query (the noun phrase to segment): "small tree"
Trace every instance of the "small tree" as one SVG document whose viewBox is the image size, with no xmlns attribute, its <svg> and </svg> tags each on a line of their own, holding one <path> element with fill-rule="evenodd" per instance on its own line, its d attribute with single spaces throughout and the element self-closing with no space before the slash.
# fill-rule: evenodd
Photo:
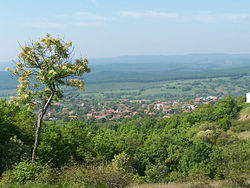
<svg viewBox="0 0 250 188">
<path fill-rule="evenodd" d="M 60 86 L 66 86 L 77 87 L 84 91 L 84 81 L 81 80 L 81 76 L 85 73 L 91 72 L 87 64 L 88 62 L 86 58 L 73 60 L 71 56 L 72 52 L 72 42 L 66 42 L 59 38 L 53 38 L 48 34 L 38 42 L 32 42 L 31 44 L 23 46 L 19 55 L 19 59 L 13 70 L 9 69 L 18 79 L 19 83 L 17 91 L 17 96 L 10 99 L 10 102 L 15 102 L 16 104 L 28 106 L 26 108 L 33 109 L 36 105 L 39 110 L 38 115 L 35 139 L 32 157 L 32 162 L 34 162 L 36 155 L 39 142 L 40 132 L 44 116 L 46 113 L 48 108 L 53 100 L 57 100 L 63 98 L 63 91 Z"/>
</svg>

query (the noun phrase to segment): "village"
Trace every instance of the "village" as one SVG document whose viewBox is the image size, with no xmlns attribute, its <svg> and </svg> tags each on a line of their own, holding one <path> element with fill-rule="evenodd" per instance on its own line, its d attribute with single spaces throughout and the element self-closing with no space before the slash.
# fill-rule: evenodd
<svg viewBox="0 0 250 188">
<path fill-rule="evenodd" d="M 134 119 L 134 118 L 150 116 L 155 117 L 164 118 L 162 119 L 170 118 L 173 114 L 188 113 L 193 111 L 199 106 L 203 104 L 207 104 L 211 103 L 212 105 L 216 103 L 219 99 L 218 97 L 210 96 L 206 97 L 202 97 L 187 101 L 181 100 L 158 101 L 142 100 L 129 100 L 125 99 L 118 101 L 103 102 L 89 101 L 84 101 L 80 103 L 73 105 L 69 105 L 62 103 L 56 102 L 50 109 L 47 113 L 44 118 L 47 121 L 54 121 L 58 120 L 69 121 L 73 119 L 99 121 L 103 122 L 108 121 L 120 121 L 126 118 Z"/>
</svg>

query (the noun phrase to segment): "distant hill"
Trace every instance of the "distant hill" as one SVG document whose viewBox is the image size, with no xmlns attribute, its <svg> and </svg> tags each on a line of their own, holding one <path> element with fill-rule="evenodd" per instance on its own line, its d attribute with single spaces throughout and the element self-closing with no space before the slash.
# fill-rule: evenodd
<svg viewBox="0 0 250 188">
<path fill-rule="evenodd" d="M 87 82 L 95 82 L 107 80 L 107 81 L 118 80 L 148 80 L 154 80 L 155 77 L 158 81 L 166 78 L 166 76 L 187 75 L 198 75 L 211 73 L 224 72 L 232 72 L 242 70 L 250 72 L 250 54 L 188 54 L 186 55 L 171 55 L 167 56 L 157 55 L 133 56 L 123 56 L 111 58 L 89 58 L 89 66 L 92 71 L 85 78 Z M 0 65 L 0 71 L 4 71 L 7 67 L 13 65 L 9 62 L 2 62 Z"/>
<path fill-rule="evenodd" d="M 160 63 L 181 62 L 186 63 L 190 62 L 194 63 L 201 62 L 206 63 L 216 61 L 238 60 L 250 60 L 250 54 L 223 54 L 217 53 L 219 54 L 196 54 L 176 55 L 166 55 L 168 56 L 160 55 L 152 55 L 132 56 L 122 56 L 110 58 L 90 58 L 89 60 L 95 64 L 104 63 L 153 63 L 151 62 Z"/>
<path fill-rule="evenodd" d="M 241 68 L 250 70 L 250 54 L 189 54 L 187 55 L 181 55 L 159 56 L 152 55 L 142 56 L 124 56 L 112 58 L 97 58 L 89 59 L 89 66 L 91 67 L 92 71 L 87 77 L 88 80 L 92 80 L 115 79 L 119 78 L 122 79 L 141 77 L 145 77 L 157 75 L 158 76 L 184 74 L 204 74 L 202 73 L 230 70 Z"/>
<path fill-rule="evenodd" d="M 133 72 L 162 72 L 166 70 L 180 69 L 184 69 L 186 70 L 194 68 L 198 70 L 207 69 L 213 69 L 215 70 L 229 68 L 246 66 L 250 65 L 250 54 L 189 54 L 187 55 L 181 55 L 159 56 L 152 55 L 142 56 L 124 56 L 112 58 L 97 58 L 89 59 L 90 66 L 93 66 L 93 70 L 97 72 L 101 71 L 128 72 L 126 71 Z"/>
<path fill-rule="evenodd" d="M 93 67 L 92 69 L 94 72 L 105 71 L 124 72 L 122 71 L 128 72 L 126 71 L 133 72 L 143 72 L 162 71 L 162 67 L 164 70 L 174 68 L 183 68 L 181 67 L 187 68 L 191 66 L 195 66 L 202 69 L 211 68 L 209 69 L 215 68 L 213 69 L 232 67 L 239 67 L 246 66 L 250 65 L 250 54 L 187 54 L 185 55 L 170 55 L 166 56 L 162 55 L 154 55 L 132 56 L 123 56 L 108 58 L 89 58 L 89 65 Z M 13 66 L 12 62 L 0 62 L 0 71 L 5 71 L 6 67 Z"/>
</svg>

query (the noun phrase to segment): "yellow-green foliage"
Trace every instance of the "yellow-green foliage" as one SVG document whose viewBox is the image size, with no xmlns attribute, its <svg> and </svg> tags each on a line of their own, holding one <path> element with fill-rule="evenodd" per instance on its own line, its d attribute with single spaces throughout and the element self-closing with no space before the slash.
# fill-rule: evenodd
<svg viewBox="0 0 250 188">
<path fill-rule="evenodd" d="M 59 86 L 64 85 L 74 87 L 84 90 L 84 81 L 81 80 L 81 76 L 85 73 L 91 72 L 88 66 L 88 62 L 87 58 L 77 59 L 74 62 L 71 58 L 72 49 L 72 42 L 66 42 L 59 38 L 52 38 L 48 33 L 46 37 L 41 39 L 41 40 L 22 47 L 21 52 L 19 55 L 19 60 L 16 64 L 15 68 L 12 70 L 8 68 L 14 75 L 18 77 L 19 84 L 17 91 L 17 97 L 12 97 L 10 101 L 13 101 L 18 104 L 24 104 L 31 108 L 38 102 L 43 102 L 50 96 L 52 89 L 55 93 L 55 98 L 60 99 L 62 96 L 63 92 Z"/>
</svg>

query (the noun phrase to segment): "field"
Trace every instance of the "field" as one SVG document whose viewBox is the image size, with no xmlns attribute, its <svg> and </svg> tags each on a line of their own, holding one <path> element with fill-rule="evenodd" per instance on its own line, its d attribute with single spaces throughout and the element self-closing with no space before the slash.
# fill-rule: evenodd
<svg viewBox="0 0 250 188">
<path fill-rule="evenodd" d="M 250 89 L 250 78 L 249 74 L 244 76 L 232 77 L 206 78 L 196 79 L 182 79 L 161 81 L 143 82 L 118 82 L 96 83 L 87 83 L 85 92 L 80 92 L 76 90 L 67 90 L 66 98 L 78 98 L 82 100 L 86 99 L 91 100 L 104 100 L 127 99 L 134 100 L 151 99 L 158 100 L 181 99 L 193 99 L 197 97 L 206 97 L 211 95 L 221 97 L 229 95 L 234 96 L 244 96 Z"/>
<path fill-rule="evenodd" d="M 66 96 L 71 96 L 75 97 L 77 96 L 84 99 L 99 99 L 103 100 L 120 99 L 129 99 L 133 100 L 140 99 L 192 99 L 197 97 L 218 96 L 224 96 L 228 95 L 235 96 L 241 96 L 246 94 L 250 89 L 250 75 L 242 75 L 244 76 L 224 77 L 207 78 L 195 79 L 181 79 L 161 81 L 137 82 L 136 81 L 130 82 L 116 82 L 90 83 L 86 82 L 85 92 L 81 92 L 74 89 L 66 88 Z M 15 94 L 15 85 L 16 83 L 13 79 L 10 84 L 1 84 L 0 97 L 8 98 L 10 96 Z"/>
<path fill-rule="evenodd" d="M 82 99 L 106 100 L 123 99 L 129 99 L 133 100 L 142 99 L 153 99 L 157 100 L 162 99 L 192 99 L 196 97 L 206 97 L 210 95 L 217 96 L 227 96 L 225 95 L 238 96 L 245 95 L 250 89 L 250 55 L 204 54 L 193 54 L 181 56 L 145 56 L 123 57 L 100 59 L 91 59 L 89 65 L 92 70 L 91 73 L 83 77 L 85 81 L 85 92 L 80 92 L 74 89 L 65 88 L 65 92 L 67 97 L 76 97 Z M 17 81 L 7 71 L 0 71 L 0 97 L 7 98 L 15 93 Z"/>
</svg>

